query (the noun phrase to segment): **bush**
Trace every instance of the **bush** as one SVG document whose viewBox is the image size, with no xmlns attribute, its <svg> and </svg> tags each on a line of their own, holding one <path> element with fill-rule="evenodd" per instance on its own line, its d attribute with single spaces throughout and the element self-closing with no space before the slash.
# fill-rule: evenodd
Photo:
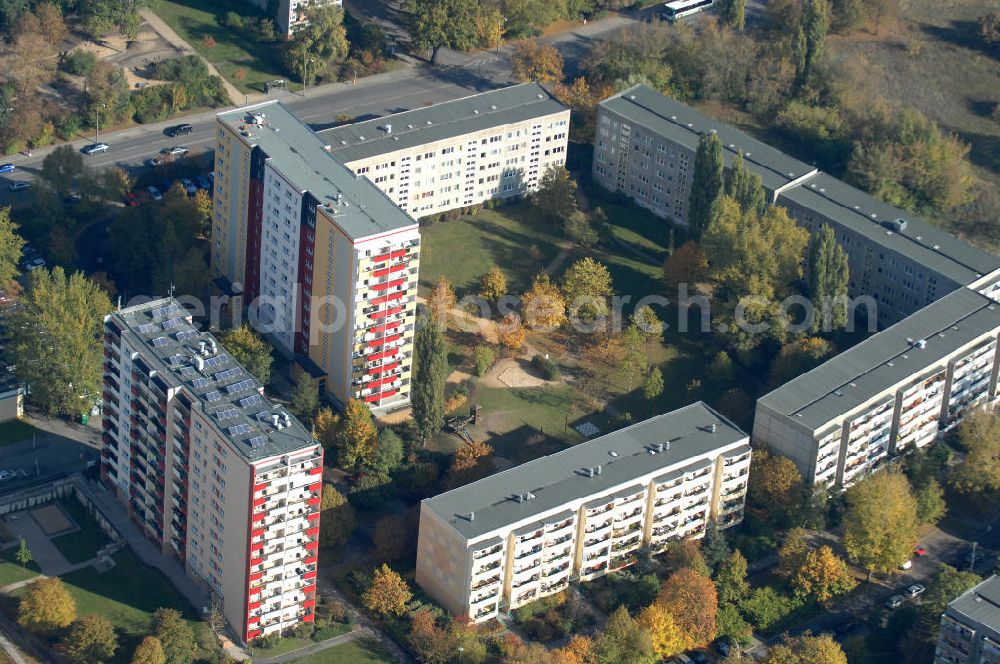
<svg viewBox="0 0 1000 664">
<path fill-rule="evenodd" d="M 550 381 L 559 379 L 560 375 L 560 371 L 556 363 L 544 356 L 536 354 L 531 361 L 532 366 L 540 372 L 545 380 Z"/>
<path fill-rule="evenodd" d="M 302 622 L 295 626 L 293 630 L 294 634 L 297 638 L 303 639 L 310 638 L 316 630 L 315 626 L 311 623 Z"/>
<path fill-rule="evenodd" d="M 316 629 L 311 636 L 312 640 L 319 642 L 342 635 L 344 632 L 342 628 L 336 625 L 332 625 Z"/>
<path fill-rule="evenodd" d="M 747 618 L 758 630 L 769 631 L 787 619 L 793 612 L 802 607 L 803 601 L 782 593 L 769 586 L 754 589 L 751 596 L 741 603 L 741 607 Z"/>
<path fill-rule="evenodd" d="M 490 347 L 483 345 L 479 345 L 475 347 L 473 356 L 476 375 L 482 377 L 492 365 L 495 359 L 495 353 Z"/>
<path fill-rule="evenodd" d="M 317 605 L 316 610 L 317 618 L 329 621 L 342 623 L 346 621 L 347 613 L 346 608 L 342 602 L 334 600 L 335 601 L 325 601 Z"/>
<path fill-rule="evenodd" d="M 530 602 L 514 610 L 514 618 L 516 622 L 523 623 L 540 614 L 548 613 L 551 610 L 565 604 L 567 597 L 565 590 Z"/>
<path fill-rule="evenodd" d="M 55 129 L 58 136 L 65 140 L 73 140 L 82 128 L 80 118 L 75 114 L 70 113 L 56 119 L 55 124 Z"/>
<path fill-rule="evenodd" d="M 64 70 L 71 74 L 79 76 L 85 76 L 89 74 L 96 64 L 97 58 L 95 53 L 83 50 L 75 50 L 69 54 L 63 59 L 62 66 Z"/>
<path fill-rule="evenodd" d="M 266 649 L 274 648 L 278 643 L 281 637 L 276 633 L 270 633 L 257 638 L 254 643 L 255 647 Z"/>
<path fill-rule="evenodd" d="M 245 26 L 243 17 L 235 11 L 229 11 L 224 15 L 223 23 L 228 27 L 239 30 L 244 28 Z"/>
</svg>

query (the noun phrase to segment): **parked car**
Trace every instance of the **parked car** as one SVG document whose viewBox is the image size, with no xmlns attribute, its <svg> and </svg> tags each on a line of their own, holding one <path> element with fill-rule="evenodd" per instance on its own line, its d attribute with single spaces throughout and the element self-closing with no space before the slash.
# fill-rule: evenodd
<svg viewBox="0 0 1000 664">
<path fill-rule="evenodd" d="M 0 166 L 0 173 L 11 173 L 15 171 L 15 165 L 12 163 L 6 163 L 1 165 Z"/>
<path fill-rule="evenodd" d="M 185 148 L 180 146 L 174 146 L 169 148 L 165 148 L 162 153 L 173 156 L 181 156 L 187 153 L 189 151 Z"/>
<path fill-rule="evenodd" d="M 166 133 L 170 136 L 173 137 L 190 134 L 193 130 L 193 126 L 190 124 L 184 123 L 186 124 L 180 124 L 173 127 L 168 128 Z"/>
<path fill-rule="evenodd" d="M 91 155 L 99 153 L 107 152 L 110 148 L 109 144 L 103 143 L 93 143 L 95 144 L 89 144 L 82 149 L 83 154 Z"/>
<path fill-rule="evenodd" d="M 908 570 L 912 568 L 912 560 L 906 560 L 905 562 L 900 565 L 899 565 L 898 569 L 903 570 Z"/>
<path fill-rule="evenodd" d="M 8 189 L 13 192 L 25 190 L 30 187 L 30 183 L 26 181 L 14 181 L 9 184 Z"/>
<path fill-rule="evenodd" d="M 197 188 L 193 182 L 189 179 L 185 178 L 182 178 L 179 180 L 189 196 L 193 196 L 197 193 Z"/>
<path fill-rule="evenodd" d="M 907 597 L 912 598 L 916 597 L 925 592 L 926 588 L 923 584 L 912 584 L 905 589 L 904 593 Z"/>
<path fill-rule="evenodd" d="M 157 187 L 151 185 L 146 188 L 146 192 L 152 200 L 158 201 L 162 199 L 162 195 Z"/>
<path fill-rule="evenodd" d="M 918 557 L 922 557 L 927 555 L 927 552 L 925 548 L 921 546 L 919 546 L 914 549 L 914 555 Z"/>
<path fill-rule="evenodd" d="M 47 265 L 45 259 L 39 257 L 34 259 L 30 261 L 26 264 L 25 269 L 30 272 L 40 268 L 45 268 Z"/>
<path fill-rule="evenodd" d="M 5 470 L 0 470 L 0 482 L 14 477 L 15 473 L 11 471 Z"/>
<path fill-rule="evenodd" d="M 887 600 L 885 604 L 886 608 L 890 609 L 896 609 L 904 603 L 906 598 L 902 595 L 897 594 L 892 596 Z"/>
<path fill-rule="evenodd" d="M 137 196 L 133 193 L 127 193 L 123 195 L 123 202 L 126 206 L 131 207 L 135 207 L 139 206 L 140 202 Z"/>
<path fill-rule="evenodd" d="M 158 158 L 150 158 L 145 161 L 146 165 L 154 168 L 160 166 L 164 163 L 162 159 Z"/>
</svg>

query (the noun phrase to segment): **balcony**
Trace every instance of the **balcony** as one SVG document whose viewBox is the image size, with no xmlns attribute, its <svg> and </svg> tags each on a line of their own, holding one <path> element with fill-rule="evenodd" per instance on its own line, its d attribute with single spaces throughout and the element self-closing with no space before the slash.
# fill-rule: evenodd
<svg viewBox="0 0 1000 664">
<path fill-rule="evenodd" d="M 601 531 L 612 526 L 612 519 L 610 519 L 598 525 L 588 526 L 584 531 L 585 534 L 593 534 Z"/>
<path fill-rule="evenodd" d="M 473 591 L 482 589 L 495 584 L 499 584 L 501 581 L 501 577 L 499 574 L 477 582 L 472 585 L 471 588 Z"/>
</svg>

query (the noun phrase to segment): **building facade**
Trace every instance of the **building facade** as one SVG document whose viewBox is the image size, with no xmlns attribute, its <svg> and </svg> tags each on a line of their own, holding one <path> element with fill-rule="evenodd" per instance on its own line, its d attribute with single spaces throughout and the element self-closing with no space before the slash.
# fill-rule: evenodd
<svg viewBox="0 0 1000 664">
<path fill-rule="evenodd" d="M 179 558 L 188 574 L 216 597 L 232 630 L 245 641 L 314 620 L 323 451 L 307 430 L 283 408 L 267 400 L 259 383 L 225 351 L 211 334 L 197 331 L 185 309 L 169 297 L 115 312 L 105 318 L 101 475 L 126 506 L 132 519 L 163 553 Z"/>
<path fill-rule="evenodd" d="M 352 398 L 362 399 L 378 412 L 408 405 L 419 263 L 420 238 L 416 221 L 367 179 L 352 173 L 332 154 L 331 147 L 277 101 L 219 114 L 217 124 L 212 250 L 212 271 L 227 291 L 240 294 L 243 306 L 249 306 L 251 322 L 274 342 L 278 350 L 317 374 L 326 393 L 341 404 Z"/>
<path fill-rule="evenodd" d="M 308 23 L 305 12 L 309 6 L 328 5 L 342 6 L 344 0 L 278 0 L 273 6 L 275 13 L 271 18 L 275 21 L 275 28 L 282 34 L 288 37 L 297 29 Z M 269 11 L 272 7 L 272 3 L 267 0 L 252 0 L 253 4 L 263 11 Z"/>
<path fill-rule="evenodd" d="M 318 133 L 331 146 L 333 154 L 355 173 L 370 179 L 402 209 L 416 218 L 486 202 L 520 197 L 537 188 L 539 180 L 548 169 L 565 167 L 570 111 L 538 83 L 525 83 L 363 122 L 344 125 Z"/>
<path fill-rule="evenodd" d="M 932 443 L 942 431 L 949 430 L 974 408 L 998 404 L 998 341 L 1000 337 L 1000 304 L 973 289 L 961 288 L 929 304 L 918 312 L 785 384 L 757 401 L 752 439 L 792 458 L 809 484 L 844 487 L 883 464 L 886 460 Z"/>
<path fill-rule="evenodd" d="M 729 126 L 715 120 L 642 84 L 610 97 L 598 106 L 593 167 L 593 179 L 605 189 L 622 193 L 657 215 L 686 225 L 695 155 L 701 136 L 707 132 L 718 134 L 727 171 L 740 153 L 747 169 L 760 176 L 771 203 L 785 207 L 796 222 L 816 234 L 824 224 L 831 226 L 849 258 L 851 297 L 867 296 L 872 304 L 861 308 L 883 328 L 901 320 L 955 289 L 975 284 L 992 293 L 1000 283 L 1000 259 L 967 244 L 907 212 L 884 203 Z"/>
<path fill-rule="evenodd" d="M 994 575 L 958 597 L 948 604 L 941 618 L 939 637 L 935 652 L 935 664 L 1000 664 L 1000 578 Z"/>
<path fill-rule="evenodd" d="M 701 537 L 711 518 L 723 529 L 742 521 L 751 452 L 747 435 L 709 407 L 699 402 L 530 462 L 423 501 L 420 518 L 416 582 L 454 615 L 467 615 L 476 623 L 566 588 L 571 578 L 587 581 L 635 563 L 641 546 L 660 552 L 670 540 Z"/>
</svg>

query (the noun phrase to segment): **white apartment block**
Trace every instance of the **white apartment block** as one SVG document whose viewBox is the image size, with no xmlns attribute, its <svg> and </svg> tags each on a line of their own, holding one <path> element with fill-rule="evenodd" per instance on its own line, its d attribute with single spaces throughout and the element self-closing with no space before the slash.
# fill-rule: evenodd
<svg viewBox="0 0 1000 664">
<path fill-rule="evenodd" d="M 670 540 L 701 537 L 712 518 L 724 529 L 742 521 L 751 454 L 747 434 L 707 406 L 699 402 L 516 467 L 422 502 L 415 581 L 453 615 L 467 615 L 475 622 L 483 622 L 539 598 L 565 589 L 571 578 L 587 581 L 635 563 L 641 546 L 660 552 Z"/>
<path fill-rule="evenodd" d="M 308 23 L 305 13 L 307 7 L 321 5 L 331 5 L 342 6 L 344 0 L 279 0 L 274 6 L 275 14 L 269 18 L 274 20 L 276 28 L 280 33 L 288 37 L 297 29 L 304 26 Z M 252 0 L 252 4 L 265 11 L 269 10 L 272 3 L 268 0 Z"/>
<path fill-rule="evenodd" d="M 503 88 L 380 118 L 320 131 L 319 135 L 329 144 L 334 155 L 355 173 L 367 177 L 405 211 L 417 218 L 492 200 L 520 197 L 537 188 L 539 179 L 549 168 L 565 167 L 570 111 L 536 82 Z"/>
<path fill-rule="evenodd" d="M 792 458 L 808 483 L 845 487 L 891 458 L 934 442 L 941 431 L 950 430 L 972 409 L 998 403 L 998 340 L 1000 336 L 1000 303 L 969 288 L 960 288 L 928 305 L 919 312 L 873 336 L 757 400 L 752 439 Z"/>
<path fill-rule="evenodd" d="M 1000 578 L 994 575 L 950 602 L 941 617 L 939 636 L 934 657 L 935 664 L 1000 664 Z"/>
<path fill-rule="evenodd" d="M 211 334 L 198 331 L 181 305 L 169 297 L 114 312 L 105 318 L 104 353 L 102 476 L 128 508 L 130 516 L 163 553 L 179 558 L 188 574 L 217 598 L 232 630 L 243 642 L 314 620 L 323 451 L 307 430 L 283 408 L 268 401 L 256 380 L 225 351 Z"/>
<path fill-rule="evenodd" d="M 713 119 L 646 86 L 640 84 L 607 99 L 599 105 L 594 150 L 593 177 L 603 188 L 628 195 L 636 204 L 677 223 L 686 224 L 696 150 L 703 133 L 716 133 L 722 144 L 725 167 L 729 170 L 735 157 L 742 152 L 745 168 L 760 176 L 771 203 L 786 207 L 791 217 L 813 234 L 829 224 L 848 256 L 850 273 L 849 296 L 870 296 L 876 305 L 866 311 L 882 328 L 903 319 L 956 288 L 974 285 L 994 292 L 1000 282 L 1000 259 L 969 245 L 909 213 L 882 202 L 719 121 Z"/>
<path fill-rule="evenodd" d="M 229 292 L 239 294 L 251 312 L 251 322 L 274 342 L 278 350 L 320 379 L 322 389 L 339 404 L 353 398 L 364 400 L 375 411 L 391 410 L 408 404 L 418 275 L 420 238 L 416 221 L 364 177 L 351 173 L 331 152 L 330 146 L 279 102 L 270 102 L 219 114 L 216 147 L 212 250 L 212 272 Z"/>
</svg>

